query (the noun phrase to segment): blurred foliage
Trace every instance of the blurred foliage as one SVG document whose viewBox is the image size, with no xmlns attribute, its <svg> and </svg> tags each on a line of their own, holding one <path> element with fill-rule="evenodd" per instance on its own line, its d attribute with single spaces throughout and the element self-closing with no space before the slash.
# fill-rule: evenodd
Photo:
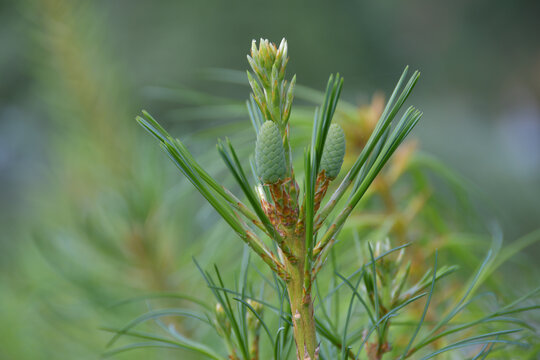
<svg viewBox="0 0 540 360">
<path fill-rule="evenodd" d="M 128 90 L 124 87 L 121 74 L 107 57 L 100 45 L 100 30 L 88 31 L 95 18 L 90 4 L 75 4 L 69 1 L 42 1 L 28 4 L 32 13 L 42 15 L 33 19 L 36 60 L 35 76 L 39 77 L 48 117 L 54 120 L 55 133 L 50 134 L 52 162 L 43 167 L 41 181 L 31 191 L 34 219 L 28 222 L 15 260 L 11 260 L 13 271 L 2 271 L 3 285 L 12 287 L 6 300 L 10 302 L 2 316 L 9 329 L 3 341 L 2 351 L 6 358 L 55 358 L 58 349 L 62 349 L 62 358 L 95 358 L 103 349 L 105 334 L 98 331 L 98 327 L 118 316 L 118 309 L 110 306 L 130 294 L 173 291 L 181 286 L 188 288 L 192 277 L 183 264 L 190 262 L 191 253 L 222 237 L 219 228 L 205 229 L 201 221 L 192 224 L 190 207 L 185 206 L 185 202 L 197 203 L 182 185 L 168 180 L 163 162 L 155 162 L 156 149 L 139 142 L 129 111 Z M 19 295 L 25 301 L 17 302 Z M 38 336 L 44 332 L 51 336 Z M 207 219 L 213 215 L 203 214 Z"/>
<path fill-rule="evenodd" d="M 340 122 L 349 129 L 348 145 L 361 147 L 380 110 L 381 97 L 374 97 L 370 107 L 355 105 L 368 103 L 368 94 L 389 88 L 402 63 L 412 62 L 424 72 L 425 119 L 418 133 L 422 146 L 473 177 L 487 195 L 502 211 L 504 230 L 512 235 L 523 235 L 538 226 L 539 207 L 537 142 L 540 81 L 536 42 L 538 2 L 457 2 L 440 6 L 419 0 L 407 3 L 313 2 L 308 8 L 301 2 L 177 2 L 111 1 L 29 0 L 0 2 L 0 109 L 0 182 L 2 238 L 0 244 L 0 359 L 94 359 L 103 352 L 110 335 L 99 327 L 118 327 L 148 309 L 190 302 L 177 293 L 206 298 L 207 290 L 190 259 L 194 254 L 204 267 L 217 260 L 228 281 L 236 276 L 240 248 L 214 214 L 184 183 L 150 140 L 137 131 L 133 118 L 141 101 L 163 113 L 208 166 L 221 176 L 224 170 L 213 149 L 214 137 L 234 134 L 249 154 L 254 137 L 246 128 L 243 99 L 248 89 L 232 87 L 229 80 L 244 81 L 236 72 L 205 72 L 207 78 L 229 77 L 227 83 L 204 82 L 191 71 L 203 67 L 244 68 L 246 46 L 253 37 L 287 38 L 294 44 L 295 60 L 291 66 L 302 84 L 318 88 L 331 68 L 346 74 L 350 103 L 340 109 Z M 460 270 L 445 281 L 444 295 L 453 293 L 477 265 L 491 239 L 469 202 L 471 186 L 411 142 L 401 150 L 343 236 L 375 241 L 388 236 L 399 245 L 414 240 L 409 256 L 412 264 L 431 264 L 435 248 L 439 249 L 439 264 L 460 264 Z M 533 241 L 524 238 L 502 257 L 513 255 L 511 265 L 487 278 L 485 285 L 508 303 L 523 294 L 538 277 L 538 267 L 519 252 Z M 335 252 L 347 265 L 339 273 L 352 273 L 368 259 L 365 248 L 342 241 Z M 511 143 L 501 143 L 495 125 L 521 120 L 533 120 L 531 140 L 521 142 L 521 133 L 502 127 Z M 217 333 L 169 316 L 164 320 L 186 335 L 217 340 Z M 121 354 L 118 358 L 187 358 L 191 352 L 144 350 Z M 312 114 L 307 109 L 292 113 L 299 133 L 309 128 Z M 118 301 L 152 293 L 163 298 L 114 306 Z M 317 94 L 304 87 L 305 103 L 317 102 Z M 138 89 L 147 84 L 166 84 L 170 88 L 146 87 L 141 95 Z M 417 280 L 425 268 L 410 270 Z M 341 307 L 349 301 L 349 293 L 341 297 Z M 434 297 L 432 306 L 445 307 Z M 424 308 L 416 306 L 413 313 L 419 314 Z M 539 317 L 530 316 L 536 327 Z M 481 304 L 490 307 L 496 300 Z M 352 131 L 358 123 L 362 131 Z"/>
</svg>

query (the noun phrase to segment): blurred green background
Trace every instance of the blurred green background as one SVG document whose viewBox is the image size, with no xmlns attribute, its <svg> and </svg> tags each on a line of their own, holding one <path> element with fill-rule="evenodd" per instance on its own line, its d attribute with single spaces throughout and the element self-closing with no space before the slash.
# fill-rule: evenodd
<svg viewBox="0 0 540 360">
<path fill-rule="evenodd" d="M 497 220 L 510 240 L 535 230 L 540 224 L 540 33 L 539 1 L 331 1 L 261 1 L 19 0 L 0 3 L 0 308 L 14 310 L 2 312 L 0 335 L 7 345 L 0 349 L 0 359 L 69 358 L 42 352 L 43 337 L 30 332 L 48 331 L 33 322 L 37 314 L 56 317 L 59 307 L 66 321 L 87 321 L 95 328 L 104 323 L 95 313 L 79 319 L 81 290 L 58 280 L 58 273 L 72 275 L 92 289 L 113 289 L 89 301 L 111 303 L 122 298 L 118 285 L 137 288 L 142 278 L 162 291 L 190 281 L 181 266 L 191 267 L 190 258 L 225 228 L 201 235 L 209 210 L 196 217 L 194 226 L 182 226 L 191 219 L 190 207 L 201 201 L 190 193 L 163 156 L 132 119 L 143 107 L 170 124 L 179 136 L 224 124 L 219 118 L 208 121 L 177 101 L 177 97 L 160 94 L 154 86 L 196 90 L 242 100 L 248 97 L 248 88 L 209 80 L 205 68 L 247 69 L 246 57 L 252 39 L 263 37 L 278 42 L 285 36 L 289 43 L 289 74 L 297 73 L 298 83 L 322 90 L 330 73 L 338 71 L 345 77 L 344 99 L 359 105 L 368 103 L 375 92 L 389 93 L 405 64 L 423 72 L 414 96 L 414 102 L 425 114 L 414 133 L 423 150 L 435 155 L 467 179 L 481 206 L 480 212 L 487 221 Z M 121 222 L 109 225 L 111 208 L 120 218 L 138 218 L 147 226 L 148 213 L 156 214 L 149 236 L 145 226 L 141 238 L 163 237 L 167 246 L 152 248 L 150 258 L 138 258 L 136 248 L 127 255 L 132 264 L 151 263 L 152 274 L 136 274 L 134 284 L 127 284 L 121 279 L 133 270 L 106 266 L 91 250 L 73 245 L 79 228 L 89 232 L 99 229 L 136 238 L 137 231 Z M 73 353 L 82 357 L 103 345 L 102 338 L 86 345 L 74 340 Z M 83 253 L 87 263 L 80 271 L 90 277 L 81 279 L 65 259 Z M 94 272 L 103 263 L 102 275 L 117 271 L 119 276 L 106 286 Z M 50 232 L 64 257 L 47 257 Z M 213 137 L 199 143 L 201 149 L 215 142 Z M 178 237 L 188 238 L 189 247 L 178 245 Z M 527 254 L 533 260 L 540 253 L 537 247 Z M 41 301 L 52 293 L 50 305 Z M 58 332 L 71 332 L 58 325 Z M 182 99 L 190 98 L 190 93 L 183 92 Z M 219 258 L 209 253 L 207 259 Z"/>
</svg>

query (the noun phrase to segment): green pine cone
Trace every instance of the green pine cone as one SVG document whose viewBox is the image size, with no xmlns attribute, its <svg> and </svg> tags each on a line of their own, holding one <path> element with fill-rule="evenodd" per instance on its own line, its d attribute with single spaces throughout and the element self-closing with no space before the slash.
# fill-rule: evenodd
<svg viewBox="0 0 540 360">
<path fill-rule="evenodd" d="M 335 179 L 339 174 L 343 161 L 345 153 L 345 136 L 341 127 L 336 124 L 332 124 L 329 129 L 326 140 L 320 164 L 320 171 L 325 170 L 325 175 L 331 179 Z"/>
<path fill-rule="evenodd" d="M 262 182 L 266 184 L 271 184 L 284 179 L 287 171 L 286 167 L 285 154 L 280 132 L 277 126 L 271 121 L 266 121 L 261 127 L 256 141 L 255 156 L 257 172 Z"/>
</svg>

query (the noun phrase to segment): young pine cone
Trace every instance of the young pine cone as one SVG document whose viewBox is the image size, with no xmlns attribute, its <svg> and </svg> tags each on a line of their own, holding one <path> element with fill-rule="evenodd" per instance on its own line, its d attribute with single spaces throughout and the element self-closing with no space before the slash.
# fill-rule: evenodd
<svg viewBox="0 0 540 360">
<path fill-rule="evenodd" d="M 271 121 L 266 121 L 261 127 L 257 138 L 255 152 L 256 167 L 258 175 L 264 184 L 272 184 L 284 179 L 285 179 L 287 170 L 286 168 L 285 153 L 280 132 L 277 126 Z"/>
<path fill-rule="evenodd" d="M 325 170 L 326 177 L 332 180 L 338 176 L 342 165 L 345 153 L 345 136 L 343 131 L 340 126 L 336 124 L 332 124 L 329 129 L 322 154 L 320 165 L 320 171 Z"/>
</svg>

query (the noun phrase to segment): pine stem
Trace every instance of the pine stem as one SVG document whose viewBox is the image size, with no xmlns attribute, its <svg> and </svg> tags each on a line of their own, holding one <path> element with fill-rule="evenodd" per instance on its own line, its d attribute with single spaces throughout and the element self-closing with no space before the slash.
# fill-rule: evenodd
<svg viewBox="0 0 540 360">
<path fill-rule="evenodd" d="M 291 239 L 293 244 L 293 248 L 299 260 L 294 264 L 286 260 L 286 267 L 290 278 L 287 284 L 287 289 L 290 301 L 294 332 L 294 336 L 297 348 L 297 360 L 316 360 L 317 343 L 313 303 L 311 295 L 311 289 L 304 288 L 304 280 L 305 274 L 304 270 L 305 248 L 305 240 L 301 237 L 295 237 Z"/>
</svg>

